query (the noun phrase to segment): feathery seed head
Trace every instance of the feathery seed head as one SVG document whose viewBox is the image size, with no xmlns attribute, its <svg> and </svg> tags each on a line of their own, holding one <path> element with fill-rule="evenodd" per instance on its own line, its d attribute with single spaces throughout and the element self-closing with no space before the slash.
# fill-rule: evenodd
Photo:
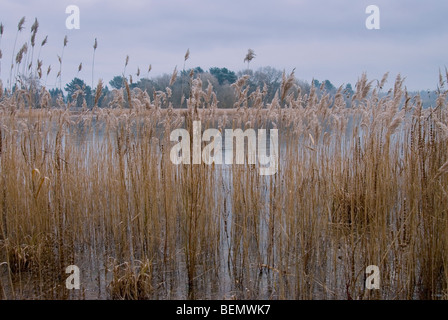
<svg viewBox="0 0 448 320">
<path fill-rule="evenodd" d="M 48 34 L 44 39 L 41 44 L 41 46 L 44 46 L 47 42 L 48 38 Z"/>
<path fill-rule="evenodd" d="M 248 51 L 244 59 L 244 62 L 250 62 L 256 55 L 253 49 L 248 49 Z"/>
<path fill-rule="evenodd" d="M 176 80 L 177 76 L 177 65 L 173 71 L 172 76 L 170 80 L 169 86 L 172 86 Z"/>
<path fill-rule="evenodd" d="M 25 22 L 25 16 L 21 18 L 18 24 L 18 30 L 19 32 L 23 30 L 23 26 Z"/>
<path fill-rule="evenodd" d="M 35 20 L 32 26 L 31 27 L 31 32 L 35 34 L 35 32 L 36 34 L 39 26 L 39 24 L 37 18 L 35 18 Z"/>
</svg>

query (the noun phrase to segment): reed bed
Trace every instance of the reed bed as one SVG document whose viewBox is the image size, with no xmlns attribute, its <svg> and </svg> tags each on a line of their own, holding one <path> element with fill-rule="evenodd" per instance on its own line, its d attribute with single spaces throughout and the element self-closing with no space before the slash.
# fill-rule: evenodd
<svg viewBox="0 0 448 320">
<path fill-rule="evenodd" d="M 389 94 L 379 94 L 386 78 L 376 87 L 362 74 L 348 105 L 341 88 L 334 97 L 313 87 L 308 95 L 299 91 L 290 78 L 284 75 L 281 91 L 270 101 L 266 101 L 262 88 L 250 95 L 246 91 L 248 76 L 241 77 L 233 86 L 236 96 L 234 110 L 221 110 L 211 88 L 191 76 L 187 109 L 173 109 L 169 88 L 152 96 L 138 89 L 115 90 L 115 98 L 107 108 L 73 111 L 73 105 L 59 101 L 59 108 L 49 106 L 46 88 L 32 96 L 41 108 L 36 110 L 29 90 L 6 91 L 0 99 L 0 299 L 325 299 L 446 299 L 448 295 L 448 189 L 448 111 L 445 90 L 440 90 L 437 105 L 423 109 L 420 97 L 408 95 L 399 76 Z M 275 128 L 279 130 L 279 169 L 274 176 L 260 176 L 257 164 L 227 165 L 175 165 L 170 160 L 170 131 L 184 127 L 191 133 L 194 120 L 201 120 L 202 129 L 249 128 Z M 81 269 L 81 290 L 67 290 L 65 268 L 73 263 Z M 368 290 L 365 285 L 367 265 L 377 265 L 380 270 L 380 290 Z"/>
</svg>

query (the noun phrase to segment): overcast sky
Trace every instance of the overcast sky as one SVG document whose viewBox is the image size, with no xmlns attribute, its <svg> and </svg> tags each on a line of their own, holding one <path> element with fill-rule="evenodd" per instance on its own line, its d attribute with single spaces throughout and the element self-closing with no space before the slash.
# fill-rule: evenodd
<svg viewBox="0 0 448 320">
<path fill-rule="evenodd" d="M 92 81 L 92 61 L 94 38 L 99 39 L 95 60 L 94 78 L 95 84 L 100 77 L 107 83 L 116 75 L 122 74 L 126 56 L 131 57 L 125 73 L 133 75 L 134 81 L 138 80 L 136 73 L 139 66 L 142 76 L 146 77 L 149 64 L 153 66 L 149 77 L 172 72 L 175 66 L 182 70 L 186 49 L 190 49 L 190 58 L 186 63 L 186 68 L 199 66 L 206 70 L 211 67 L 226 67 L 237 72 L 247 67 L 243 60 L 250 47 L 257 55 L 250 65 L 251 69 L 269 66 L 290 72 L 294 67 L 297 78 L 310 82 L 314 79 L 323 80 L 328 79 L 337 86 L 349 82 L 354 84 L 362 73 L 366 72 L 369 79 L 379 79 L 385 72 L 390 71 L 389 85 L 393 84 L 394 79 L 398 73 L 406 77 L 405 84 L 409 90 L 425 89 L 436 89 L 438 82 L 438 71 L 448 65 L 448 1 L 432 0 L 427 1 L 407 0 L 323 0 L 319 1 L 303 0 L 250 1 L 240 0 L 154 0 L 150 1 L 136 0 L 125 1 L 75 0 L 66 1 L 34 0 L 1 0 L 0 11 L 0 21 L 5 29 L 0 45 L 3 55 L 1 62 L 1 77 L 5 84 L 9 76 L 9 69 L 18 22 L 22 16 L 26 17 L 25 29 L 20 33 L 17 42 L 16 52 L 30 37 L 30 27 L 36 17 L 39 23 L 34 59 L 36 59 L 42 39 L 48 34 L 48 44 L 42 48 L 41 56 L 45 71 L 50 63 L 53 68 L 47 81 L 47 88 L 55 86 L 58 67 L 57 55 L 61 55 L 64 36 L 68 36 L 68 44 L 64 52 L 62 71 L 62 83 L 68 82 L 77 75 L 78 65 L 82 62 L 83 68 L 78 76 L 90 85 Z M 368 16 L 365 12 L 367 5 L 376 4 L 380 10 L 380 30 L 368 30 L 364 24 Z M 69 15 L 65 13 L 67 5 L 78 5 L 80 12 L 80 29 L 67 30 L 65 21 Z"/>
</svg>

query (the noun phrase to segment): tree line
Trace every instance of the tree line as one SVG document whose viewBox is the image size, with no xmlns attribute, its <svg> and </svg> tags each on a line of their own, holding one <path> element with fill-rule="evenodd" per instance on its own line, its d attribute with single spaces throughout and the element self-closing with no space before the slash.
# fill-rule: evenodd
<svg viewBox="0 0 448 320">
<path fill-rule="evenodd" d="M 145 77 L 138 79 L 138 81 L 133 81 L 132 76 L 126 77 L 119 75 L 115 76 L 109 81 L 108 85 L 103 85 L 98 103 L 98 107 L 107 107 L 113 99 L 113 90 L 123 90 L 126 96 L 125 81 L 127 82 L 131 91 L 136 88 L 146 92 L 151 97 L 158 91 L 165 91 L 168 86 L 172 90 L 171 99 L 174 108 L 182 108 L 186 106 L 185 99 L 189 97 L 191 79 L 200 77 L 204 87 L 211 85 L 217 97 L 219 108 L 232 108 L 236 100 L 232 85 L 240 76 L 249 75 L 247 83 L 248 87 L 248 95 L 257 90 L 257 88 L 266 90 L 265 101 L 272 101 L 276 93 L 280 88 L 284 71 L 268 66 L 255 70 L 248 69 L 236 72 L 224 67 L 213 67 L 206 71 L 199 67 L 180 71 L 176 75 L 175 81 L 170 85 L 173 75 L 171 74 L 165 74 L 151 78 Z M 49 92 L 54 101 L 61 97 L 67 102 L 71 102 L 76 99 L 75 107 L 82 108 L 85 101 L 87 107 L 92 108 L 94 104 L 94 99 L 97 88 L 92 88 L 82 79 L 76 77 L 64 86 L 65 93 L 58 88 L 50 89 Z M 331 94 L 336 93 L 337 88 L 328 80 L 321 81 L 313 80 L 312 83 L 318 90 L 323 90 Z M 295 86 L 300 89 L 302 94 L 308 94 L 311 88 L 311 84 L 303 80 L 295 79 Z M 349 84 L 345 85 L 346 93 L 353 94 L 352 86 Z"/>
<path fill-rule="evenodd" d="M 236 72 L 225 68 L 213 67 L 206 71 L 199 67 L 180 71 L 176 73 L 175 81 L 172 82 L 173 74 L 165 74 L 150 78 L 146 77 L 139 78 L 138 81 L 133 81 L 132 76 L 125 77 L 121 75 L 114 76 L 107 84 L 102 84 L 101 93 L 96 105 L 101 108 L 109 107 L 114 98 L 113 90 L 123 90 L 125 108 L 127 104 L 127 92 L 124 87 L 126 80 L 131 91 L 136 88 L 146 92 L 150 98 L 159 91 L 165 92 L 169 86 L 171 93 L 171 100 L 174 108 L 185 108 L 187 99 L 190 93 L 190 85 L 193 78 L 200 77 L 205 90 L 210 83 L 217 98 L 219 108 L 232 108 L 237 100 L 232 84 L 240 77 L 248 74 L 247 87 L 247 96 L 258 90 L 265 90 L 265 102 L 270 103 L 280 89 L 284 72 L 275 68 L 268 66 L 255 70 L 248 69 Z M 64 86 L 64 90 L 57 88 L 50 89 L 49 93 L 51 97 L 52 106 L 61 105 L 57 101 L 73 102 L 76 98 L 75 107 L 93 109 L 97 88 L 92 88 L 83 79 L 76 77 Z M 325 93 L 334 96 L 339 89 L 329 80 L 320 81 L 314 78 L 311 83 L 295 78 L 296 96 L 299 90 L 301 94 L 309 94 L 313 85 L 318 95 Z M 437 95 L 436 91 L 420 91 L 416 92 L 409 92 L 410 96 L 419 94 L 424 107 L 435 106 Z M 341 86 L 344 98 L 349 106 L 355 89 L 348 83 Z M 33 88 L 33 92 L 37 95 L 42 88 L 38 79 L 28 79 L 26 87 Z M 18 90 L 17 84 L 13 87 L 13 91 Z M 382 92 L 380 96 L 388 94 L 388 92 Z M 37 96 L 34 101 L 38 101 Z M 40 108 L 36 104 L 35 108 Z"/>
</svg>

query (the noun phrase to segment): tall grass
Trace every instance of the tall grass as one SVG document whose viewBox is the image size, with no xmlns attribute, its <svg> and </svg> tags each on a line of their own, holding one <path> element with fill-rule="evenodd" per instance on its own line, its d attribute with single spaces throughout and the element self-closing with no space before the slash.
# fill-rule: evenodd
<svg viewBox="0 0 448 320">
<path fill-rule="evenodd" d="M 131 90 L 125 79 L 125 90 L 116 90 L 108 108 L 97 108 L 102 86 L 100 79 L 93 110 L 73 110 L 74 106 L 59 99 L 59 107 L 51 107 L 49 94 L 45 88 L 37 91 L 35 100 L 30 99 L 30 91 L 25 87 L 0 95 L 0 299 L 97 299 L 220 298 L 257 299 L 446 299 L 448 295 L 448 219 L 447 93 L 442 76 L 437 105 L 424 109 L 419 96 L 410 97 L 403 87 L 403 80 L 398 75 L 393 88 L 387 95 L 380 94 L 386 78 L 375 86 L 362 74 L 348 106 L 341 87 L 334 97 L 313 87 L 307 95 L 295 87 L 292 74 L 283 76 L 281 90 L 270 102 L 265 99 L 266 89 L 260 88 L 248 96 L 247 74 L 233 85 L 236 101 L 234 110 L 221 110 L 211 85 L 206 86 L 191 73 L 187 109 L 174 109 L 170 87 L 151 96 L 137 88 Z M 275 128 L 279 130 L 279 170 L 274 176 L 260 176 L 257 164 L 225 165 L 173 165 L 170 159 L 170 131 L 182 127 L 192 133 L 195 120 L 201 120 L 202 129 Z M 65 268 L 72 263 L 81 268 L 81 290 L 67 290 Z M 380 270 L 380 290 L 368 290 L 365 285 L 365 268 L 376 264 Z"/>
<path fill-rule="evenodd" d="M 283 109 L 279 98 L 264 104 L 261 90 L 250 98 L 258 102 L 249 107 L 221 112 L 198 78 L 194 79 L 187 110 L 173 110 L 166 92 L 158 92 L 159 98 L 152 101 L 140 90 L 129 91 L 133 108 L 114 107 L 75 114 L 68 109 L 45 108 L 38 110 L 25 108 L 24 91 L 2 96 L 1 120 L 1 259 L 1 298 L 83 298 L 235 297 L 239 298 L 312 299 L 420 298 L 429 299 L 446 298 L 447 170 L 447 117 L 446 92 L 441 93 L 436 107 L 423 110 L 419 97 L 408 97 L 402 88 L 402 81 L 398 77 L 393 92 L 381 99 L 363 75 L 360 80 L 350 108 L 346 106 L 340 90 L 333 100 L 327 94 L 317 98 L 314 87 L 309 95 L 286 93 Z M 275 176 L 260 176 L 255 165 L 173 165 L 169 158 L 171 130 L 183 126 L 191 132 L 193 120 L 201 120 L 205 127 L 238 128 L 275 126 L 281 129 L 280 168 Z M 64 269 L 72 263 L 83 269 L 83 293 L 69 292 L 64 286 Z M 381 290 L 373 291 L 365 289 L 365 267 L 373 263 L 381 269 Z M 235 87 L 237 95 L 245 90 L 244 81 L 238 81 Z"/>
</svg>

